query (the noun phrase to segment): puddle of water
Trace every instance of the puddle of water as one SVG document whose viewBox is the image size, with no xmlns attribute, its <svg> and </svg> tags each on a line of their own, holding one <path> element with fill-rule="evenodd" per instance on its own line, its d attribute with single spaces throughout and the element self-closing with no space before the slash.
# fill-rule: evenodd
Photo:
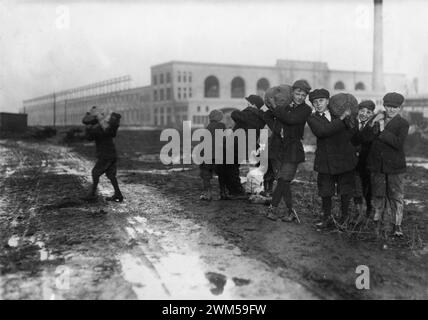
<svg viewBox="0 0 428 320">
<path fill-rule="evenodd" d="M 122 268 L 122 272 L 124 279 L 132 284 L 133 290 L 137 296 L 138 299 L 168 299 L 170 298 L 168 293 L 162 285 L 160 279 L 154 273 L 151 269 L 146 266 L 142 260 L 128 253 L 127 253 L 120 256 L 119 260 L 121 264 Z"/>
<path fill-rule="evenodd" d="M 404 200 L 406 205 L 411 204 L 418 204 L 422 203 L 422 201 L 413 199 L 406 199 Z"/>
<path fill-rule="evenodd" d="M 212 276 L 216 272 L 206 272 L 206 267 L 198 253 L 194 252 L 190 252 L 186 254 L 178 253 L 169 253 L 168 255 L 162 256 L 159 260 L 155 262 L 156 269 L 161 277 L 167 285 L 173 299 L 232 299 L 234 295 L 232 291 L 234 286 L 223 274 L 216 278 Z"/>
<path fill-rule="evenodd" d="M 161 169 L 143 170 L 122 170 L 122 172 L 131 173 L 135 173 L 152 174 L 156 174 L 167 175 L 173 172 L 182 172 L 192 170 L 192 168 L 172 168 L 168 169 Z"/>
<path fill-rule="evenodd" d="M 428 163 L 413 163 L 411 164 L 412 166 L 421 167 L 428 170 Z"/>
<path fill-rule="evenodd" d="M 37 241 L 35 244 L 39 247 L 40 261 L 54 260 L 55 258 L 55 256 L 50 253 L 49 250 L 46 249 L 45 244 L 45 243 L 41 241 Z"/>
<path fill-rule="evenodd" d="M 136 231 L 132 228 L 128 227 L 125 227 L 125 229 L 130 237 L 133 239 L 136 239 L 137 237 Z"/>
<path fill-rule="evenodd" d="M 11 247 L 17 247 L 19 243 L 20 237 L 15 235 L 13 235 L 8 241 L 8 245 Z"/>
<path fill-rule="evenodd" d="M 407 157 L 406 159 L 408 163 L 412 166 L 421 167 L 427 169 L 428 169 L 428 160 L 427 158 L 417 157 Z"/>
<path fill-rule="evenodd" d="M 135 232 L 137 232 L 141 234 L 147 233 L 151 235 L 159 236 L 163 234 L 162 233 L 158 231 L 156 231 L 151 228 L 147 226 L 147 219 L 143 217 L 132 217 L 128 219 L 128 222 L 134 226 L 133 230 L 128 232 L 132 238 L 133 235 L 137 236 Z"/>
</svg>

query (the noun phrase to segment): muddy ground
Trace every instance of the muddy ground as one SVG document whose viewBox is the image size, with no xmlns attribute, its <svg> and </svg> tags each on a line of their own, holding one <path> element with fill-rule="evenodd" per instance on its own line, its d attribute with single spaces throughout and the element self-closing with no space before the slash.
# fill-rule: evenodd
<svg viewBox="0 0 428 320">
<path fill-rule="evenodd" d="M 104 202 L 103 197 L 112 193 L 106 178 L 102 178 L 99 200 L 90 204 L 78 199 L 88 187 L 94 147 L 89 143 L 60 144 L 57 140 L 40 142 L 32 141 L 0 140 L 0 299 L 320 299 L 428 299 L 428 217 L 426 193 L 428 185 L 428 170 L 422 167 L 410 167 L 406 176 L 406 202 L 403 226 L 405 238 L 391 240 L 386 251 L 375 239 L 371 223 L 350 233 L 337 230 L 319 231 L 313 227 L 320 206 L 312 166 L 313 155 L 309 153 L 307 162 L 301 166 L 293 185 L 296 206 L 303 224 L 273 222 L 264 217 L 267 207 L 241 200 L 202 202 L 198 200 L 201 186 L 196 166 L 179 167 L 164 166 L 159 163 L 153 149 L 137 148 L 124 135 L 117 141 L 121 158 L 119 162 L 119 178 L 126 200 L 121 204 Z M 370 269 L 370 290 L 358 290 L 355 285 L 356 267 L 364 264 Z"/>
</svg>

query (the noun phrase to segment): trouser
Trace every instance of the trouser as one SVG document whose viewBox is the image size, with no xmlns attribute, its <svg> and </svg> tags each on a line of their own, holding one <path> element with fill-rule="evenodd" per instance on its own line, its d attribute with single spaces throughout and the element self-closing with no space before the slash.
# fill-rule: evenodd
<svg viewBox="0 0 428 320">
<path fill-rule="evenodd" d="M 325 219 L 331 216 L 332 206 L 332 198 L 336 193 L 340 195 L 341 201 L 341 210 L 342 218 L 347 218 L 349 211 L 349 204 L 353 194 L 355 190 L 355 175 L 354 171 L 351 171 L 343 173 L 334 175 L 322 173 L 318 173 L 317 182 L 319 195 L 321 196 L 322 200 L 322 206 L 323 216 Z"/>
<path fill-rule="evenodd" d="M 375 221 L 382 221 L 389 222 L 398 226 L 402 224 L 404 205 L 404 174 L 395 174 L 371 173 L 372 193 L 372 202 L 375 213 L 374 218 Z"/>
<path fill-rule="evenodd" d="M 271 193 L 273 188 L 273 183 L 275 179 L 275 176 L 272 165 L 272 159 L 268 159 L 268 167 L 266 172 L 263 177 L 264 191 L 267 192 Z"/>
<path fill-rule="evenodd" d="M 227 164 L 225 165 L 226 177 L 226 185 L 229 191 L 232 195 L 236 195 L 245 193 L 245 191 L 241 184 L 240 175 L 240 164 Z"/>
<path fill-rule="evenodd" d="M 364 199 L 366 203 L 366 216 L 370 216 L 372 209 L 372 200 L 371 175 L 369 170 L 365 169 L 361 169 L 356 171 L 356 191 L 354 197 L 354 204 L 362 204 Z"/>
<path fill-rule="evenodd" d="M 281 163 L 279 162 L 274 162 L 273 164 L 274 170 L 273 170 L 276 174 L 277 180 L 277 184 L 273 193 L 272 198 L 272 203 L 271 203 L 273 207 L 278 207 L 280 203 L 282 198 L 284 198 L 285 203 L 287 207 L 291 212 L 292 208 L 292 201 L 291 182 L 294 178 L 296 174 L 298 163 L 288 162 Z"/>
<path fill-rule="evenodd" d="M 214 165 L 212 164 L 206 164 L 204 163 L 200 165 L 200 176 L 202 180 L 203 184 L 203 190 L 206 191 L 211 190 L 211 180 L 213 177 Z"/>
<path fill-rule="evenodd" d="M 98 159 L 92 171 L 92 178 L 93 182 L 92 189 L 92 193 L 95 194 L 99 182 L 99 178 L 105 173 L 107 177 L 110 181 L 114 189 L 116 195 L 121 195 L 121 192 L 119 188 L 118 182 L 116 177 L 117 171 L 116 159 Z"/>
</svg>

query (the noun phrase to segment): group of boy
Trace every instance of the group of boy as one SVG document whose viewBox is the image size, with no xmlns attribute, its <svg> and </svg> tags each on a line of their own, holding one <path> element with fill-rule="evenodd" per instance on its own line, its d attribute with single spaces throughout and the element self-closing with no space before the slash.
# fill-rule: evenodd
<svg viewBox="0 0 428 320">
<path fill-rule="evenodd" d="M 339 115 L 329 107 L 330 93 L 325 89 L 312 89 L 306 80 L 298 80 L 292 85 L 291 101 L 278 101 L 271 97 L 263 99 L 255 94 L 247 97 L 248 107 L 241 111 L 234 111 L 231 116 L 235 121 L 235 129 L 239 128 L 260 130 L 267 125 L 271 133 L 269 140 L 269 166 L 264 178 L 265 195 L 272 196 L 271 203 L 267 212 L 267 219 L 289 222 L 299 219 L 293 206 L 291 182 L 295 177 L 299 164 L 305 161 L 305 154 L 302 143 L 306 122 L 317 140 L 313 170 L 317 172 L 317 188 L 322 203 L 321 207 L 322 211 L 316 224 L 317 228 L 329 228 L 333 226 L 344 226 L 351 222 L 358 224 L 366 218 L 373 218 L 377 236 L 392 234 L 399 237 L 403 236 L 401 225 L 403 217 L 404 195 L 404 185 L 403 174 L 407 168 L 404 152 L 404 142 L 409 130 L 409 123 L 399 115 L 404 98 L 401 94 L 394 92 L 387 93 L 383 98 L 384 110 L 375 114 L 376 103 L 368 99 L 358 104 L 358 112 L 355 116 L 349 108 Z M 228 179 L 235 179 L 239 171 L 239 164 L 231 169 L 218 170 L 222 199 L 227 199 Z M 201 168 L 201 176 L 204 182 L 204 191 L 209 190 L 209 196 L 202 195 L 202 199 L 211 200 L 211 187 L 207 183 L 213 174 L 206 174 L 207 170 L 212 172 L 216 166 L 210 168 L 203 164 Z M 223 128 L 221 111 L 215 110 L 210 113 L 208 129 Z M 336 194 L 340 196 L 340 215 L 337 219 L 332 213 L 332 199 Z M 351 217 L 349 207 L 353 198 L 357 214 Z M 283 198 L 287 209 L 284 213 L 278 207 Z M 272 192 L 273 180 L 277 181 L 276 186 Z M 268 111 L 262 111 L 263 104 L 267 107 Z M 307 96 L 313 108 L 306 103 Z"/>
</svg>

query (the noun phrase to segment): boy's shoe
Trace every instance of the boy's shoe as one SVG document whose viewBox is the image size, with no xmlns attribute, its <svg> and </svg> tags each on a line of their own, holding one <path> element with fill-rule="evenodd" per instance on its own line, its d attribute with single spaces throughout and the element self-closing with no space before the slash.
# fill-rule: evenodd
<svg viewBox="0 0 428 320">
<path fill-rule="evenodd" d="M 114 195 L 110 197 L 106 197 L 105 199 L 106 201 L 119 202 L 119 203 L 123 202 L 123 196 L 121 195 L 115 195 L 117 194 Z"/>
<path fill-rule="evenodd" d="M 294 209 L 291 209 L 288 216 L 283 216 L 281 219 L 282 221 L 287 222 L 291 222 L 295 221 L 300 224 L 301 223 L 299 217 Z"/>
<path fill-rule="evenodd" d="M 333 220 L 331 216 L 325 218 L 323 216 L 322 221 L 321 221 L 315 224 L 316 227 L 320 229 L 324 229 L 329 228 L 333 226 L 334 226 L 334 224 Z"/>
<path fill-rule="evenodd" d="M 200 196 L 200 200 L 207 201 L 211 201 L 212 199 L 213 198 L 209 195 L 207 194 L 203 194 Z"/>
<path fill-rule="evenodd" d="M 220 199 L 223 200 L 228 200 L 230 199 L 225 191 L 221 192 L 220 193 Z"/>
<path fill-rule="evenodd" d="M 393 235 L 397 237 L 403 237 L 404 235 L 404 234 L 402 230 L 400 225 L 396 225 L 395 228 L 395 230 Z"/>
<path fill-rule="evenodd" d="M 269 206 L 266 216 L 266 218 L 267 218 L 273 221 L 277 221 L 279 218 L 277 212 L 278 208 L 271 206 Z"/>
<path fill-rule="evenodd" d="M 269 198 L 271 197 L 271 193 L 268 191 L 262 191 L 261 190 L 260 195 L 264 197 Z"/>
</svg>

